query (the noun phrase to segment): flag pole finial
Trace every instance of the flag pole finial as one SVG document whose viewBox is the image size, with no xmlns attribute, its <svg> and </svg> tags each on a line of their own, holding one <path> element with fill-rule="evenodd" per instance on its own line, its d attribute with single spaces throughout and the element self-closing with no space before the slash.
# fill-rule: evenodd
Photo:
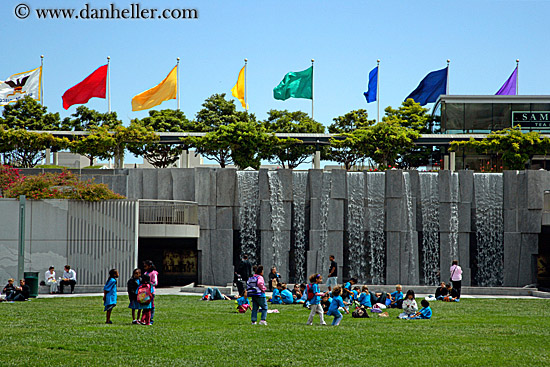
<svg viewBox="0 0 550 367">
<path fill-rule="evenodd" d="M 244 62 L 247 63 L 248 59 L 246 58 L 245 57 Z"/>
</svg>

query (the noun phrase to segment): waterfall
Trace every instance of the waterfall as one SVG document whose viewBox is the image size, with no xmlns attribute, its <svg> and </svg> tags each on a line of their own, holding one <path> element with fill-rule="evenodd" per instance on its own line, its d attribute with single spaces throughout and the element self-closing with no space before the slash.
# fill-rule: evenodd
<svg viewBox="0 0 550 367">
<path fill-rule="evenodd" d="M 283 246 L 283 228 L 285 221 L 285 214 L 282 197 L 282 184 L 277 171 L 268 171 L 268 179 L 270 191 L 271 222 L 271 229 L 273 233 L 272 240 L 272 257 L 273 261 L 272 264 L 278 268 L 282 268 L 281 255 L 281 250 Z"/>
<path fill-rule="evenodd" d="M 415 224 L 413 216 L 413 202 L 410 178 L 409 172 L 403 172 L 403 176 L 405 193 L 405 202 L 407 221 L 407 241 L 404 250 L 407 255 L 408 252 L 408 261 L 409 283 L 412 284 L 418 284 L 417 273 L 418 275 L 418 266 L 416 256 L 416 251 L 417 243 L 415 243 L 415 238 L 414 234 L 415 228 Z"/>
<path fill-rule="evenodd" d="M 459 178 L 458 173 L 451 173 L 451 186 L 450 191 L 451 195 L 450 214 L 449 232 L 450 246 L 450 255 L 451 259 L 458 259 L 458 230 L 459 220 L 458 214 L 459 192 Z"/>
<path fill-rule="evenodd" d="M 476 278 L 478 286 L 501 286 L 503 281 L 503 275 L 502 271 L 503 265 L 503 178 L 502 174 L 474 173 L 474 188 L 476 204 L 476 216 L 475 221 L 476 225 L 477 253 L 477 274 Z"/>
<path fill-rule="evenodd" d="M 357 277 L 360 283 L 365 283 L 366 268 L 365 257 L 364 234 L 364 227 L 365 177 L 363 172 L 347 172 L 348 208 L 347 219 L 348 225 L 348 267 L 350 276 Z"/>
<path fill-rule="evenodd" d="M 368 258 L 370 266 L 370 276 L 372 284 L 384 284 L 385 280 L 385 264 L 386 260 L 385 231 L 385 173 L 381 172 L 369 172 L 367 175 L 367 209 L 368 221 L 367 226 Z"/>
<path fill-rule="evenodd" d="M 258 264 L 257 227 L 257 219 L 259 208 L 259 198 L 258 171 L 238 171 L 237 175 L 238 195 L 240 208 L 239 213 L 240 234 L 241 254 L 247 254 L 251 263 Z"/>
<path fill-rule="evenodd" d="M 439 264 L 440 260 L 439 241 L 439 196 L 438 173 L 423 173 L 419 175 L 420 183 L 421 202 L 422 224 L 422 244 L 423 251 L 422 255 L 423 263 L 423 267 L 424 285 L 437 285 L 439 280 Z"/>
<path fill-rule="evenodd" d="M 331 172 L 324 172 L 322 177 L 322 188 L 320 206 L 320 227 L 321 229 L 320 234 L 319 255 L 318 259 L 320 262 L 322 268 L 324 268 L 328 258 L 326 253 L 328 248 L 328 217 L 329 207 L 332 176 L 331 177 Z"/>
<path fill-rule="evenodd" d="M 294 253 L 295 273 L 294 275 L 295 283 L 304 283 L 306 280 L 306 235 L 305 222 L 306 200 L 306 192 L 308 172 L 293 171 L 293 215 L 294 237 Z"/>
</svg>

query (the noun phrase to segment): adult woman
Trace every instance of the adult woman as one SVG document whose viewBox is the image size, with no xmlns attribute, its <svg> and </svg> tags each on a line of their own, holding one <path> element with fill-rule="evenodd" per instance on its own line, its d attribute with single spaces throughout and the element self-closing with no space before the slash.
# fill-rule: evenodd
<svg viewBox="0 0 550 367">
<path fill-rule="evenodd" d="M 458 294 L 458 298 L 460 298 L 461 292 L 461 286 L 462 274 L 463 272 L 461 268 L 458 264 L 458 260 L 453 260 L 452 265 L 450 269 L 451 274 L 451 278 L 450 279 L 452 283 L 452 287 L 456 290 Z"/>
<path fill-rule="evenodd" d="M 50 266 L 48 271 L 45 272 L 45 283 L 50 286 L 50 294 L 52 294 L 57 293 L 58 289 L 58 283 L 56 279 L 56 275 L 55 271 L 54 266 Z"/>
</svg>

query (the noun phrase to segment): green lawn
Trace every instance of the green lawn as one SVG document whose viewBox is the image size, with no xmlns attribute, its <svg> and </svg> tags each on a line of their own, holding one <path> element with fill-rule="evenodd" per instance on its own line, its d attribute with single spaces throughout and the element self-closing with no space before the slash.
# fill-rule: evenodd
<svg viewBox="0 0 550 367">
<path fill-rule="evenodd" d="M 1 303 L 0 366 L 183 366 L 206 365 L 229 366 L 274 366 L 297 365 L 320 366 L 339 365 L 354 366 L 441 365 L 450 366 L 469 365 L 492 366 L 550 366 L 550 300 L 464 299 L 459 303 L 432 302 L 433 320 L 397 320 L 398 310 L 389 310 L 390 318 L 353 319 L 347 314 L 339 327 L 321 326 L 305 326 L 309 311 L 298 305 L 276 305 L 281 314 L 268 314 L 268 326 L 250 325 L 250 312 L 240 314 L 235 312 L 234 301 L 203 302 L 197 297 L 175 296 L 158 296 L 154 327 L 132 325 L 126 297 L 119 297 L 119 303 L 113 312 L 113 325 L 105 325 L 101 297 L 35 299 L 29 302 Z"/>
</svg>

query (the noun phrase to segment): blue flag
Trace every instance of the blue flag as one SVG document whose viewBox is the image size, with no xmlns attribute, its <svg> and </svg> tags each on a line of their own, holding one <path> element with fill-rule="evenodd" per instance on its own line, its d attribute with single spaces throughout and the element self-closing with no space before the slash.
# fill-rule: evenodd
<svg viewBox="0 0 550 367">
<path fill-rule="evenodd" d="M 436 102 L 439 96 L 446 94 L 447 78 L 447 68 L 431 72 L 422 80 L 418 86 L 405 100 L 411 98 L 422 106 L 426 105 L 428 103 Z"/>
<path fill-rule="evenodd" d="M 368 91 L 363 93 L 368 103 L 376 101 L 377 93 L 377 87 L 378 71 L 378 67 L 377 65 L 369 74 Z"/>
</svg>

